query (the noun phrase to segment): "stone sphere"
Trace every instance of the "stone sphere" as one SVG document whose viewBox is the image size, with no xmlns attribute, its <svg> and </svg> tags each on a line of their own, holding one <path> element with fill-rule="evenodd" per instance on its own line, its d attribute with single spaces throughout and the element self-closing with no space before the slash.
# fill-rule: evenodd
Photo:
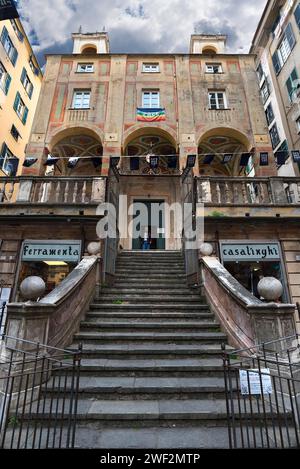
<svg viewBox="0 0 300 469">
<path fill-rule="evenodd" d="M 42 278 L 35 276 L 30 276 L 23 280 L 23 281 L 20 286 L 20 291 L 23 298 L 29 300 L 36 300 L 42 296 L 45 293 L 46 287 L 44 280 Z"/>
<path fill-rule="evenodd" d="M 202 256 L 211 256 L 211 255 L 213 252 L 213 246 L 211 244 L 207 243 L 202 243 L 200 247 L 200 252 Z"/>
<path fill-rule="evenodd" d="M 99 242 L 92 242 L 88 244 L 87 248 L 87 252 L 91 255 L 96 255 L 101 253 L 101 243 Z"/>
<path fill-rule="evenodd" d="M 257 286 L 258 292 L 260 296 L 267 300 L 272 301 L 278 300 L 282 295 L 283 291 L 283 287 L 280 281 L 277 279 L 273 277 L 263 277 L 265 278 L 261 279 Z"/>
</svg>

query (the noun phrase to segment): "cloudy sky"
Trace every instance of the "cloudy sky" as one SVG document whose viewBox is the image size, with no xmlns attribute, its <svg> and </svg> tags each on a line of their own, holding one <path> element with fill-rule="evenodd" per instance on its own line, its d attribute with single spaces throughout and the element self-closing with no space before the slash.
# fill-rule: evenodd
<svg viewBox="0 0 300 469">
<path fill-rule="evenodd" d="M 84 32 L 103 31 L 104 27 L 109 34 L 112 53 L 127 52 L 131 53 L 156 52 L 188 52 L 190 34 L 195 33 L 227 33 L 229 38 L 228 51 L 247 53 L 259 19 L 266 4 L 266 0 L 108 0 L 18 0 L 18 6 L 26 31 L 30 38 L 40 62 L 43 66 L 45 53 L 63 53 L 72 51 L 72 44 L 70 38 L 70 33 L 77 32 L 81 24 Z"/>
</svg>

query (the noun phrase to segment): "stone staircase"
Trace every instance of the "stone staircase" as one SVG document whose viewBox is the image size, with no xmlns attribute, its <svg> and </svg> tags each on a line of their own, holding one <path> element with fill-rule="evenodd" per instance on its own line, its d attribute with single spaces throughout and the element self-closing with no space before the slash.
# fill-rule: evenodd
<svg viewBox="0 0 300 469">
<path fill-rule="evenodd" d="M 104 287 L 101 297 L 95 299 L 70 349 L 77 347 L 79 342 L 83 344 L 83 352 L 78 409 L 76 446 L 93 448 L 228 448 L 225 395 L 221 351 L 221 344 L 227 340 L 198 290 L 187 288 L 184 261 L 180 252 L 121 252 L 117 260 L 116 282 L 113 287 Z"/>
</svg>

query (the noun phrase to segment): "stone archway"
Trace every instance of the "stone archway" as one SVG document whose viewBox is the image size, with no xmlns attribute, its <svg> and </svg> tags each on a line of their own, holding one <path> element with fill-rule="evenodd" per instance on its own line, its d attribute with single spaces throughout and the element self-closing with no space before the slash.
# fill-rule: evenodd
<svg viewBox="0 0 300 469">
<path fill-rule="evenodd" d="M 55 169 L 55 174 L 61 174 L 65 176 L 90 176 L 101 173 L 101 169 L 103 150 L 102 142 L 98 136 L 93 132 L 87 129 L 68 129 L 60 134 L 56 135 L 50 145 L 51 155 L 61 158 Z M 80 159 L 75 168 L 69 168 L 68 166 L 69 158 L 74 158 L 79 157 Z"/>
<path fill-rule="evenodd" d="M 246 168 L 240 166 L 240 158 L 242 153 L 246 153 L 251 151 L 251 144 L 246 136 L 237 130 L 226 128 L 215 128 L 205 133 L 200 139 L 198 146 L 198 150 L 199 172 L 200 176 L 244 176 L 247 172 Z M 205 157 L 209 155 L 213 155 L 213 160 L 208 164 Z M 224 155 L 232 155 L 231 159 L 227 162 L 224 161 Z M 250 164 L 251 166 L 251 160 L 249 160 Z"/>
<path fill-rule="evenodd" d="M 171 175 L 179 169 L 179 162 L 178 151 L 176 143 L 172 136 L 165 131 L 159 128 L 154 128 L 150 127 L 137 130 L 127 137 L 124 147 L 124 155 L 122 163 L 122 169 L 126 172 L 130 171 L 130 161 L 130 157 L 139 157 L 140 164 L 138 170 L 131 170 L 135 174 L 150 174 Z M 157 169 L 150 170 L 149 161 L 149 154 L 155 155 L 159 156 L 159 164 Z"/>
</svg>

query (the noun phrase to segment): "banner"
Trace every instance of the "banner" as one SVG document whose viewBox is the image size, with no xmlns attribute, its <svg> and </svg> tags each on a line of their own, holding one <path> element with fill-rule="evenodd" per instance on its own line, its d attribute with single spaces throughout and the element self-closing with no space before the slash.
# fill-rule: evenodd
<svg viewBox="0 0 300 469">
<path fill-rule="evenodd" d="M 14 1 L 12 0 L 0 0 L 0 21 L 6 20 L 9 19 L 19 18 L 19 15 Z"/>
<path fill-rule="evenodd" d="M 152 108 L 148 109 L 144 108 L 137 108 L 137 120 L 143 122 L 156 122 L 165 121 L 166 119 L 166 115 L 165 108 Z"/>
</svg>

